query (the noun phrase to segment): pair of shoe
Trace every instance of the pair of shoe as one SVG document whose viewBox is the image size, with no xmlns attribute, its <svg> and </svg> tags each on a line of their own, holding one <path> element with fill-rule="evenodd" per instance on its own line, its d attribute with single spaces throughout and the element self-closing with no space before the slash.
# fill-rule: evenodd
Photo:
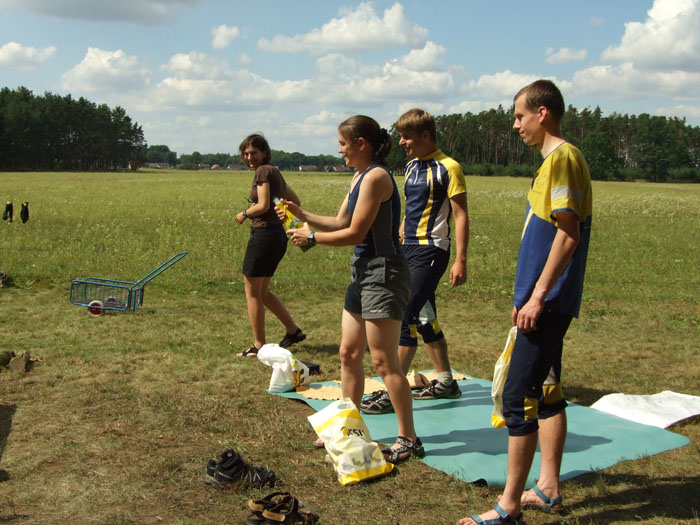
<svg viewBox="0 0 700 525">
<path fill-rule="evenodd" d="M 390 463 L 397 464 L 407 460 L 411 457 L 415 456 L 422 459 L 425 455 L 425 451 L 420 438 L 416 438 L 415 443 L 403 436 L 399 436 L 396 441 L 397 447 L 391 448 L 386 448 L 381 451 L 385 460 Z"/>
<path fill-rule="evenodd" d="M 208 462 L 204 478 L 204 482 L 219 489 L 239 489 L 244 490 L 250 488 L 254 488 L 258 489 L 266 486 L 273 487 L 277 481 L 274 471 L 261 467 L 251 465 L 244 461 L 241 455 L 237 453 L 232 449 L 228 449 L 221 454 L 221 460 L 218 462 L 212 459 Z"/>
<path fill-rule="evenodd" d="M 315 511 L 302 505 L 297 498 L 293 496 L 288 492 L 274 492 L 262 498 L 257 500 L 250 499 L 247 504 L 252 513 L 246 518 L 246 525 L 264 525 L 280 523 L 284 524 L 305 525 L 313 525 L 318 523 L 319 517 Z"/>
<path fill-rule="evenodd" d="M 434 379 L 424 388 L 412 394 L 414 399 L 418 400 L 437 399 L 445 398 L 450 399 L 458 398 L 463 394 L 454 378 L 449 384 L 442 384 L 438 379 Z M 378 390 L 367 396 L 361 401 L 360 408 L 361 412 L 369 414 L 382 414 L 392 412 L 393 408 L 387 390 Z"/>
</svg>

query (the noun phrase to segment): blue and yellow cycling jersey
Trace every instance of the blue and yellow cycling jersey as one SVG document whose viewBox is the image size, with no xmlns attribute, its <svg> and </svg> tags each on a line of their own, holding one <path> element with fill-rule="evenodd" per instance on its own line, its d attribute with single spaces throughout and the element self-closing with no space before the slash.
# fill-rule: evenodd
<svg viewBox="0 0 700 525">
<path fill-rule="evenodd" d="M 450 223 L 451 211 L 450 198 L 467 191 L 465 180 L 461 165 L 438 149 L 427 157 L 411 160 L 407 165 L 405 173 L 405 199 L 404 244 L 435 246 L 448 251 L 450 244 Z"/>
<path fill-rule="evenodd" d="M 555 311 L 577 317 L 579 312 L 589 243 L 592 217 L 592 194 L 589 168 L 581 152 L 574 145 L 564 142 L 544 159 L 536 174 L 529 192 L 525 220 L 518 259 L 515 284 L 514 304 L 518 309 L 528 301 L 546 263 L 557 229 L 556 212 L 571 212 L 577 215 L 580 226 L 580 241 L 569 263 L 546 298 L 545 303 Z"/>
</svg>

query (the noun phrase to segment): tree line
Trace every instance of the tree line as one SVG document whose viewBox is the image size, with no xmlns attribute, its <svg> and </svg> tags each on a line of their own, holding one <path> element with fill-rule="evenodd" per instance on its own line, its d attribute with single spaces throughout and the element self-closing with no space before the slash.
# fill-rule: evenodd
<svg viewBox="0 0 700 525">
<path fill-rule="evenodd" d="M 671 180 L 700 182 L 700 127 L 687 125 L 684 119 L 648 115 L 623 115 L 617 113 L 604 117 L 600 108 L 579 110 L 570 105 L 565 113 L 562 123 L 562 131 L 567 140 L 581 149 L 589 164 L 592 177 L 597 180 L 637 180 L 664 181 Z M 444 152 L 462 163 L 467 174 L 494 175 L 531 176 L 542 161 L 537 151 L 524 145 L 513 128 L 513 112 L 500 107 L 478 113 L 455 114 L 435 117 L 439 144 Z M 402 149 L 395 147 L 389 160 L 390 166 L 400 168 L 407 160 Z M 398 133 L 392 128 L 394 146 L 398 146 Z"/>
<path fill-rule="evenodd" d="M 6 88 L 0 89 L 0 170 L 9 171 L 34 170 L 48 171 L 55 170 L 99 171 L 125 169 L 139 165 L 143 160 L 146 150 L 146 144 L 142 128 L 130 118 L 122 107 L 111 108 L 104 104 L 98 105 L 82 97 L 76 100 L 71 95 L 61 96 L 47 93 L 43 96 L 35 96 L 28 88 L 20 87 L 13 90 Z"/>
<path fill-rule="evenodd" d="M 242 165 L 239 154 L 195 152 L 179 156 L 165 145 L 147 146 L 142 129 L 119 105 L 113 109 L 104 104 L 98 105 L 84 98 L 74 99 L 70 95 L 60 96 L 49 93 L 37 97 L 26 87 L 0 89 L 0 171 L 29 170 L 113 170 L 139 167 L 145 163 L 166 163 L 170 166 L 191 169 L 217 164 L 222 168 Z M 583 151 L 595 180 L 700 181 L 700 127 L 688 125 L 684 119 L 645 114 L 630 115 L 615 113 L 604 117 L 599 107 L 580 110 L 569 105 L 562 121 L 563 136 Z M 439 143 L 442 150 L 462 164 L 466 174 L 491 175 L 531 176 L 541 161 L 538 151 L 524 145 L 513 128 L 512 108 L 499 107 L 481 112 L 435 116 Z M 332 155 L 309 155 L 272 150 L 272 163 L 284 170 L 298 170 L 301 165 L 316 166 L 318 171 L 329 171 L 344 164 L 340 157 Z M 401 173 L 408 159 L 399 144 L 399 135 L 392 126 L 393 149 L 387 161 L 394 173 Z"/>
</svg>

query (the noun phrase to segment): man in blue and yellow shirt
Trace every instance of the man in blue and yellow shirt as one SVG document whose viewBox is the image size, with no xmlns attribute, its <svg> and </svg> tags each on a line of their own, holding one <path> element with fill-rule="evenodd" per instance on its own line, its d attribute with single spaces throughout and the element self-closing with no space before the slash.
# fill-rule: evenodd
<svg viewBox="0 0 700 525">
<path fill-rule="evenodd" d="M 473 515 L 460 521 L 464 525 L 483 523 L 521 523 L 521 508 L 534 507 L 550 512 L 563 510 L 559 487 L 559 476 L 567 428 L 565 401 L 560 383 L 563 340 L 573 317 L 578 317 L 590 236 L 592 209 L 592 195 L 589 169 L 581 152 L 562 137 L 561 122 L 565 108 L 562 94 L 550 80 L 538 80 L 519 91 L 514 98 L 515 123 L 513 127 L 526 145 L 537 147 L 544 159 L 536 173 L 529 193 L 516 273 L 512 323 L 518 329 L 503 393 L 503 412 L 509 434 L 508 451 L 508 476 L 502 496 L 493 510 L 480 516 Z M 531 490 L 523 492 L 539 439 L 541 454 L 540 478 Z"/>
<path fill-rule="evenodd" d="M 415 399 L 456 398 L 462 394 L 452 375 L 446 339 L 437 318 L 435 291 L 449 264 L 451 244 L 451 220 L 454 215 L 456 255 L 449 274 L 452 288 L 464 284 L 466 280 L 466 263 L 469 227 L 465 178 L 461 166 L 437 148 L 436 126 L 433 116 L 421 109 L 412 109 L 402 115 L 394 126 L 401 136 L 399 143 L 413 159 L 407 165 L 405 172 L 405 215 L 401 230 L 403 252 L 409 263 L 412 281 L 411 298 L 403 321 L 399 346 L 399 360 L 404 373 L 408 372 L 417 348 L 419 333 L 437 372 L 437 378 L 413 395 Z M 391 403 L 385 391 L 378 391 L 365 398 L 361 405 L 362 412 L 374 414 L 392 411 Z"/>
</svg>

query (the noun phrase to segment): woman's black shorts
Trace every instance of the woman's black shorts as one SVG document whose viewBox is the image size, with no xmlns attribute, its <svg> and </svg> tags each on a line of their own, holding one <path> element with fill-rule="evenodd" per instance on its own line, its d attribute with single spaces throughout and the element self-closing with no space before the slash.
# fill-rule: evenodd
<svg viewBox="0 0 700 525">
<path fill-rule="evenodd" d="M 243 264 L 242 272 L 245 276 L 252 277 L 273 277 L 279 263 L 286 253 L 288 239 L 282 224 L 278 225 L 251 228 L 251 233 L 247 247 Z"/>
</svg>

